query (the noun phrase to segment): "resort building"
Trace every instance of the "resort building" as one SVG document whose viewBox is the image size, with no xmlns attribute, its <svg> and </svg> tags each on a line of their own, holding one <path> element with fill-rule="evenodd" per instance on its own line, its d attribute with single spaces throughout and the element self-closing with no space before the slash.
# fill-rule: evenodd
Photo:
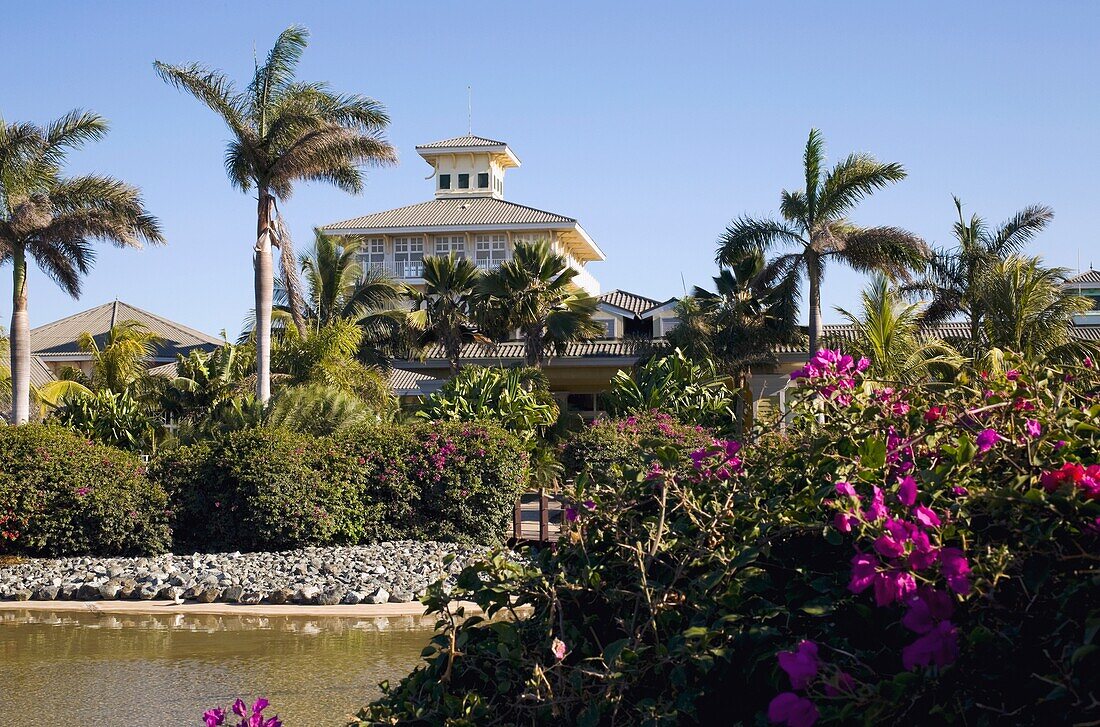
<svg viewBox="0 0 1100 727">
<path fill-rule="evenodd" d="M 1070 278 L 1067 282 L 1067 287 L 1079 295 L 1089 298 L 1092 302 L 1092 309 L 1080 316 L 1075 317 L 1074 322 L 1078 325 L 1095 325 L 1100 326 L 1100 271 L 1090 268 L 1090 269 Z"/>
</svg>

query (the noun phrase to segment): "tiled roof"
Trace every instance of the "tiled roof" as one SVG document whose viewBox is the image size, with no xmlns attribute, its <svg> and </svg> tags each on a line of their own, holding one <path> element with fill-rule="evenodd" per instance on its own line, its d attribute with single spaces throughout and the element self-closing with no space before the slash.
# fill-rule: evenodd
<svg viewBox="0 0 1100 727">
<path fill-rule="evenodd" d="M 424 395 L 432 393 L 437 390 L 443 385 L 444 381 L 429 375 L 402 369 L 395 368 L 390 371 L 389 377 L 390 385 L 396 395 Z"/>
<path fill-rule="evenodd" d="M 950 342 L 969 339 L 970 335 L 969 323 L 963 322 L 948 322 L 921 331 L 920 336 L 925 339 L 936 338 Z M 856 327 L 851 324 L 825 324 L 823 328 L 826 341 L 829 345 L 853 341 L 857 337 Z M 1082 340 L 1100 342 L 1100 325 L 1070 325 L 1070 332 L 1073 337 Z M 776 349 L 776 353 L 807 353 L 807 348 L 803 346 L 791 345 L 783 345 Z"/>
<path fill-rule="evenodd" d="M 31 353 L 46 359 L 61 359 L 82 353 L 76 343 L 78 337 L 85 332 L 91 333 L 99 346 L 103 345 L 108 332 L 113 325 L 130 320 L 137 322 L 161 338 L 155 358 L 173 358 L 178 353 L 197 347 L 211 349 L 221 345 L 222 340 L 119 301 L 114 301 L 30 330 Z"/>
<path fill-rule="evenodd" d="M 1090 268 L 1090 269 L 1068 279 L 1067 283 L 1072 285 L 1083 284 L 1100 284 L 1100 271 Z"/>
<path fill-rule="evenodd" d="M 52 372 L 40 358 L 36 356 L 31 356 L 31 361 L 29 377 L 31 385 L 36 387 L 40 387 L 56 379 Z"/>
<path fill-rule="evenodd" d="M 488 196 L 460 198 L 442 198 L 325 225 L 320 229 L 338 231 L 344 230 L 410 228 L 529 224 L 577 224 L 575 219 Z"/>
<path fill-rule="evenodd" d="M 566 358 L 615 358 L 620 357 L 637 358 L 665 345 L 658 341 L 640 341 L 629 339 L 627 340 L 602 340 L 567 344 L 564 354 L 560 357 L 553 353 L 551 360 Z M 491 344 L 468 343 L 463 345 L 460 356 L 464 360 L 482 360 L 489 361 L 521 359 L 525 357 L 524 341 L 509 341 L 495 345 Z M 445 360 L 446 356 L 442 346 L 433 343 L 424 353 L 425 360 Z"/>
<path fill-rule="evenodd" d="M 599 301 L 615 307 L 629 311 L 636 315 L 640 315 L 646 311 L 663 303 L 653 299 L 625 291 L 617 289 L 599 296 Z"/>
<path fill-rule="evenodd" d="M 467 147 L 498 146 L 506 146 L 505 142 L 490 139 L 474 135 L 466 135 L 420 145 L 415 148 L 418 150 L 425 149 L 444 148 Z"/>
</svg>

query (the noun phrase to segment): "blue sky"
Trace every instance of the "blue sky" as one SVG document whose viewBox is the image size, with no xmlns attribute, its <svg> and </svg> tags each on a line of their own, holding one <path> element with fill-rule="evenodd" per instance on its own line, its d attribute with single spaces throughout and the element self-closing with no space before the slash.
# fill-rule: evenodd
<svg viewBox="0 0 1100 727">
<path fill-rule="evenodd" d="M 911 177 L 858 208 L 855 222 L 903 226 L 940 245 L 950 239 L 953 193 L 993 222 L 1038 201 L 1054 207 L 1056 220 L 1032 247 L 1050 263 L 1074 268 L 1100 262 L 1100 205 L 1096 205 L 1100 99 L 1095 73 L 1100 64 L 1100 3 L 664 2 L 325 2 L 191 2 L 19 3 L 4 9 L 0 33 L 0 65 L 8 70 L 0 94 L 0 113 L 6 120 L 48 121 L 75 107 L 94 109 L 112 122 L 108 140 L 73 155 L 71 170 L 111 173 L 142 187 L 169 240 L 167 247 L 136 252 L 103 247 L 78 302 L 37 273 L 30 281 L 30 319 L 35 326 L 116 297 L 215 334 L 223 328 L 235 335 L 251 302 L 254 200 L 230 188 L 221 165 L 227 132 L 213 114 L 156 78 L 151 61 L 198 61 L 227 70 L 243 83 L 251 70 L 253 46 L 264 54 L 280 30 L 292 23 L 306 24 L 313 36 L 299 75 L 382 100 L 393 118 L 389 138 L 401 154 L 400 166 L 370 172 L 365 194 L 355 197 L 319 185 L 303 185 L 283 208 L 299 247 L 307 245 L 315 225 L 429 199 L 428 166 L 415 155 L 414 145 L 466 132 L 466 85 L 473 86 L 473 131 L 510 142 L 524 166 L 508 173 L 507 199 L 578 218 L 609 257 L 590 268 L 606 290 L 618 287 L 663 299 L 710 278 L 716 238 L 734 215 L 773 213 L 782 188 L 798 187 L 800 149 L 811 126 L 823 129 L 832 158 L 858 150 L 905 164 Z M 826 320 L 836 320 L 833 305 L 856 306 L 862 277 L 839 267 L 829 269 L 825 286 Z M 0 322 L 10 319 L 11 268 L 0 269 Z"/>
</svg>

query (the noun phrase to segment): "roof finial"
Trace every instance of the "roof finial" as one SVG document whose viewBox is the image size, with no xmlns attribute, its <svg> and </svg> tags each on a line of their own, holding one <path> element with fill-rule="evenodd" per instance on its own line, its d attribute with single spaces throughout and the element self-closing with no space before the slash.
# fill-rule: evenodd
<svg viewBox="0 0 1100 727">
<path fill-rule="evenodd" d="M 467 87 L 468 97 L 468 134 L 472 135 L 472 88 L 469 84 Z"/>
</svg>

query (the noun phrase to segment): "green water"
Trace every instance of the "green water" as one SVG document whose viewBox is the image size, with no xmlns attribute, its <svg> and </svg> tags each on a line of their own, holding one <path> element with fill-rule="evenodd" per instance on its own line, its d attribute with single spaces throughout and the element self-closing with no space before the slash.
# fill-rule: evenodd
<svg viewBox="0 0 1100 727">
<path fill-rule="evenodd" d="M 287 727 L 343 725 L 347 717 L 379 693 L 377 684 L 384 679 L 397 680 L 416 664 L 421 651 L 431 637 L 432 621 L 412 617 L 370 619 L 192 615 L 105 614 L 29 611 L 0 611 L 0 727 L 72 726 L 103 727 L 202 725 L 201 713 L 210 706 L 227 705 L 238 695 L 248 700 L 265 695 L 273 706 L 264 714 L 280 713 Z"/>
</svg>

